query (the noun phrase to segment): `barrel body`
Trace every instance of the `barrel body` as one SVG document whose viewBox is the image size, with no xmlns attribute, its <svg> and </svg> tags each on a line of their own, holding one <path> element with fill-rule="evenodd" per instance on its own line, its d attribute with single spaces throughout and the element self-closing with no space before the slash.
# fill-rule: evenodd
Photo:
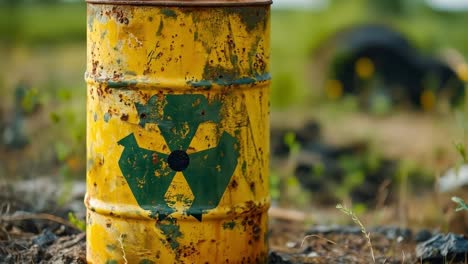
<svg viewBox="0 0 468 264">
<path fill-rule="evenodd" d="M 118 1 L 110 2 L 89 1 L 87 9 L 87 158 L 87 259 L 89 263 L 265 263 L 267 255 L 267 211 L 269 204 L 268 176 L 269 158 L 269 82 L 270 19 L 269 3 L 225 5 L 208 4 L 198 6 L 170 1 L 163 5 L 155 1 Z"/>
</svg>

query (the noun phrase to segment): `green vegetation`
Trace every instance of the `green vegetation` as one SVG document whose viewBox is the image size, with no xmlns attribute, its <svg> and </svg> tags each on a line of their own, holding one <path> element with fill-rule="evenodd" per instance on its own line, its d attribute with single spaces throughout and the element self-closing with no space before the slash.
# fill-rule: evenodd
<svg viewBox="0 0 468 264">
<path fill-rule="evenodd" d="M 468 157 L 466 151 L 466 149 L 464 145 L 460 143 L 455 143 L 455 147 L 461 158 L 463 163 L 468 163 Z"/>
<path fill-rule="evenodd" d="M 355 24 L 370 23 L 387 24 L 404 32 L 414 44 L 426 53 L 436 53 L 439 49 L 451 47 L 458 50 L 463 54 L 468 54 L 468 36 L 465 32 L 465 26 L 468 22 L 468 17 L 463 13 L 444 13 L 431 10 L 420 1 L 376 1 L 360 0 L 344 1 L 334 0 L 326 10 L 322 11 L 272 10 L 272 35 L 271 39 L 272 61 L 272 74 L 275 79 L 272 91 L 272 103 L 274 107 L 284 107 L 294 105 L 303 105 L 311 100 L 311 85 L 306 78 L 306 66 L 311 60 L 315 49 L 327 47 L 330 43 L 323 42 L 339 32 Z M 33 2 L 27 4 L 1 5 L 0 12 L 0 43 L 9 46 L 25 45 L 30 46 L 46 46 L 80 42 L 85 46 L 86 29 L 86 7 L 84 2 L 79 1 L 74 3 L 48 4 L 40 4 Z M 325 74 L 327 69 L 322 69 Z"/>
<path fill-rule="evenodd" d="M 80 41 L 84 43 L 86 36 L 86 8 L 85 3 L 81 1 L 77 3 L 47 4 L 23 4 L 8 6 L 0 6 L 0 42 L 15 45 L 19 44 L 28 46 L 51 45 Z"/>
<path fill-rule="evenodd" d="M 332 44 L 324 42 L 338 32 L 346 29 L 353 25 L 368 23 L 386 24 L 401 31 L 406 34 L 412 43 L 426 54 L 436 53 L 445 48 L 453 48 L 465 55 L 468 54 L 468 36 L 464 33 L 468 18 L 464 13 L 449 13 L 437 12 L 422 4 L 422 1 L 375 1 L 356 0 L 350 1 L 335 1 L 331 2 L 330 8 L 322 12 L 316 11 L 281 11 L 275 10 L 272 14 L 272 66 L 272 74 L 275 78 L 272 91 L 272 105 L 278 107 L 284 107 L 294 105 L 303 105 L 313 99 L 310 90 L 319 87 L 311 87 L 306 78 L 306 65 L 312 61 L 315 49 L 323 49 Z M 389 12 L 385 4 L 377 7 L 374 3 L 369 6 L 367 2 L 389 2 L 393 10 L 401 10 L 401 12 Z M 322 69 L 325 75 L 328 69 Z M 400 2 L 399 7 L 393 2 Z"/>
<path fill-rule="evenodd" d="M 86 231 L 86 224 L 84 220 L 81 220 L 76 217 L 74 213 L 70 212 L 68 214 L 68 221 L 79 230 L 84 231 L 82 232 Z"/>
<path fill-rule="evenodd" d="M 464 200 L 458 197 L 452 197 L 452 201 L 458 204 L 458 207 L 454 210 L 459 211 L 468 210 L 468 204 L 465 203 Z"/>
</svg>

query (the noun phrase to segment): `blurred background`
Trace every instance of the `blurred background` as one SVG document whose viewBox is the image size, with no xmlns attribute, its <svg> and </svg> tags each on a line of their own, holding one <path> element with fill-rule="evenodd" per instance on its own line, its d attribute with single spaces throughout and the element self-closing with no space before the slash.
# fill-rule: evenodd
<svg viewBox="0 0 468 264">
<path fill-rule="evenodd" d="M 468 218 L 465 213 L 454 213 L 456 205 L 449 198 L 455 195 L 467 199 L 468 169 L 465 165 L 468 122 L 468 107 L 465 103 L 465 85 L 468 80 L 468 33 L 468 0 L 275 0 L 272 12 L 272 30 L 271 65 L 273 80 L 271 95 L 271 191 L 274 207 L 289 208 L 308 221 L 322 223 L 346 221 L 336 215 L 335 205 L 341 201 L 350 204 L 355 212 L 367 218 L 369 225 L 394 223 L 400 226 L 422 226 L 468 233 Z M 12 190 L 23 189 L 30 193 L 36 207 L 51 205 L 40 198 L 45 193 L 53 194 L 55 205 L 65 204 L 75 192 L 83 192 L 86 168 L 85 147 L 85 115 L 86 87 L 83 79 L 86 60 L 86 6 L 84 1 L 64 0 L 0 0 L 0 183 Z M 75 205 L 82 208 L 82 200 Z"/>
</svg>

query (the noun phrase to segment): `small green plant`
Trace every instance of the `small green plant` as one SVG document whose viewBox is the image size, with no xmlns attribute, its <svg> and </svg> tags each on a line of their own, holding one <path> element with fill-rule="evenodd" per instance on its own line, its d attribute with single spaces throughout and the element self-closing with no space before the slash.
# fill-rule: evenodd
<svg viewBox="0 0 468 264">
<path fill-rule="evenodd" d="M 271 190 L 272 198 L 277 197 L 277 200 L 281 206 L 285 206 L 291 203 L 301 206 L 307 204 L 309 200 L 309 194 L 303 191 L 298 180 L 294 174 L 301 148 L 300 142 L 297 141 L 295 132 L 289 131 L 283 137 L 284 144 L 288 147 L 289 151 L 288 157 L 283 165 L 276 173 L 272 172 Z"/>
<path fill-rule="evenodd" d="M 69 212 L 68 215 L 68 221 L 74 226 L 78 229 L 84 232 L 86 229 L 86 225 L 85 221 L 78 219 L 73 212 Z"/>
<path fill-rule="evenodd" d="M 464 200 L 459 197 L 452 197 L 451 200 L 459 205 L 458 206 L 458 207 L 454 210 L 458 212 L 459 211 L 467 210 L 468 212 L 468 204 L 465 203 Z"/>
<path fill-rule="evenodd" d="M 296 139 L 296 134 L 293 132 L 287 132 L 284 136 L 284 142 L 288 147 L 290 151 L 291 154 L 296 154 L 300 152 L 300 148 L 301 148 L 299 141 L 298 143 Z"/>
<path fill-rule="evenodd" d="M 368 245 L 370 249 L 371 256 L 374 264 L 375 262 L 375 258 L 372 245 L 369 231 L 368 233 L 365 227 L 354 212 L 350 209 L 349 209 L 345 206 L 341 204 L 337 204 L 336 207 L 338 209 L 343 213 L 349 216 L 350 216 L 354 223 L 356 223 L 361 229 L 362 234 L 364 235 L 367 240 Z"/>
<path fill-rule="evenodd" d="M 460 143 L 455 143 L 455 147 L 457 151 L 460 155 L 464 164 L 468 163 L 468 161 L 466 149 L 464 145 Z M 451 198 L 452 201 L 458 204 L 458 206 L 455 210 L 456 212 L 461 211 L 467 210 L 468 212 L 468 206 L 462 198 L 454 196 L 454 197 Z"/>
<path fill-rule="evenodd" d="M 466 149 L 464 145 L 460 143 L 454 143 L 456 149 L 460 156 L 461 156 L 463 163 L 468 163 L 468 157 L 466 151 Z"/>
</svg>

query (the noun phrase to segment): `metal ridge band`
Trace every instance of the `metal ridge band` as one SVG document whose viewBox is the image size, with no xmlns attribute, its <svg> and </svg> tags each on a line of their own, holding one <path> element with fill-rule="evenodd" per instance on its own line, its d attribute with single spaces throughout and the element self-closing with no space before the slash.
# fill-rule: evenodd
<svg viewBox="0 0 468 264">
<path fill-rule="evenodd" d="M 135 5 L 158 6 L 170 6 L 181 7 L 185 6 L 194 7 L 209 7 L 238 6 L 260 6 L 271 5 L 273 1 L 271 0 L 224 0 L 226 1 L 218 0 L 86 0 L 87 3 L 96 4 L 103 4 L 126 5 Z"/>
</svg>

